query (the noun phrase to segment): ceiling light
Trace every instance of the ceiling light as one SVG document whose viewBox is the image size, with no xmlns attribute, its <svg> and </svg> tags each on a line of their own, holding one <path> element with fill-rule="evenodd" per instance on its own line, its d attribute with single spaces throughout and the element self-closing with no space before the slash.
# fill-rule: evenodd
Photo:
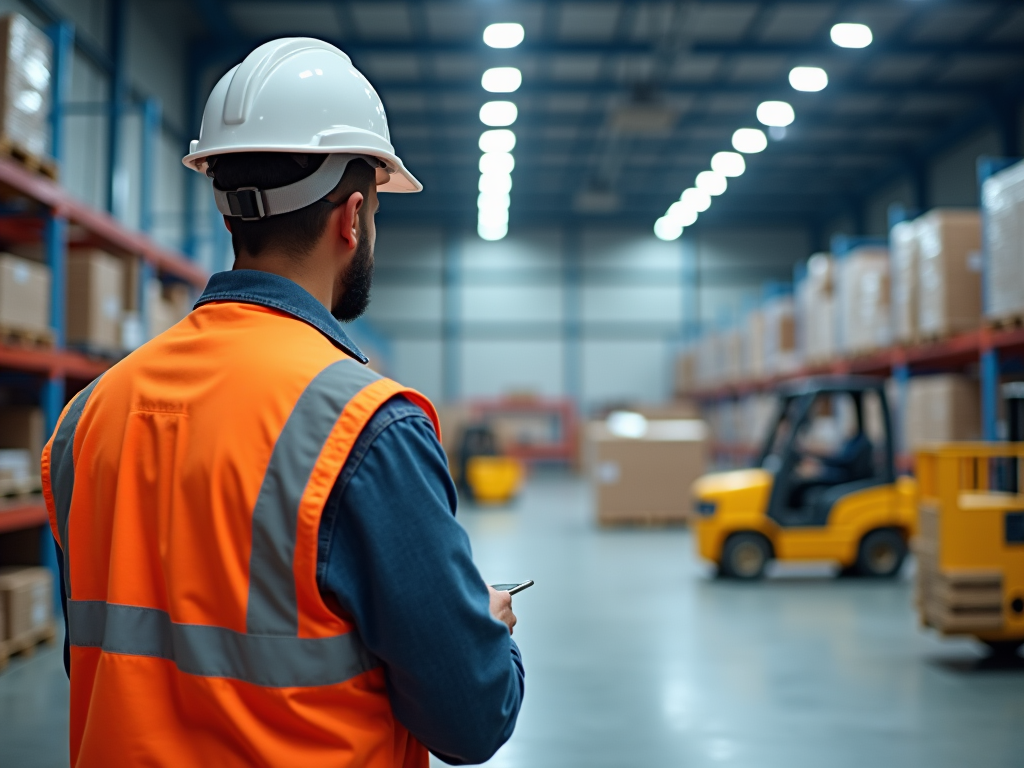
<svg viewBox="0 0 1024 768">
<path fill-rule="evenodd" d="M 754 128 L 741 128 L 734 132 L 732 139 L 732 144 L 735 149 L 741 152 L 748 153 L 758 153 L 764 150 L 767 146 L 767 138 L 762 130 Z"/>
<path fill-rule="evenodd" d="M 792 87 L 796 90 L 806 92 L 817 92 L 823 90 L 828 84 L 828 77 L 826 71 L 820 68 L 816 67 L 799 66 L 792 69 L 789 75 L 789 81 Z"/>
<path fill-rule="evenodd" d="M 517 107 L 513 102 L 507 101 L 492 101 L 484 104 L 481 108 L 479 114 L 480 119 L 485 125 L 497 127 L 501 127 L 511 125 L 516 121 L 517 115 Z"/>
<path fill-rule="evenodd" d="M 780 126 L 770 126 L 768 132 L 771 139 L 778 141 L 784 140 L 787 135 L 787 128 Z"/>
<path fill-rule="evenodd" d="M 757 119 L 763 124 L 767 126 L 773 126 L 784 127 L 789 125 L 795 120 L 795 114 L 793 108 L 789 103 L 782 101 L 764 101 L 758 107 L 756 113 Z"/>
<path fill-rule="evenodd" d="M 706 211 L 711 206 L 711 198 L 709 194 L 701 189 L 693 188 L 689 188 L 683 192 L 680 198 L 680 202 L 686 207 L 698 213 Z"/>
<path fill-rule="evenodd" d="M 479 192 L 504 194 L 508 194 L 512 187 L 512 180 L 511 175 L 507 174 L 491 173 L 481 174 L 478 185 Z"/>
<path fill-rule="evenodd" d="M 683 227 L 671 221 L 665 217 L 661 217 L 654 223 L 654 232 L 657 237 L 664 241 L 672 241 L 677 239 L 682 235 Z"/>
<path fill-rule="evenodd" d="M 873 37 L 871 30 L 867 25 L 856 23 L 839 23 L 832 26 L 830 35 L 832 42 L 838 46 L 845 48 L 858 49 L 864 48 L 871 44 Z"/>
<path fill-rule="evenodd" d="M 481 135 L 479 141 L 479 146 L 480 150 L 486 153 L 493 152 L 511 152 L 516 143 L 516 139 L 515 134 L 510 130 L 502 129 L 484 131 Z"/>
<path fill-rule="evenodd" d="M 478 222 L 490 224 L 502 224 L 507 225 L 509 218 L 509 212 L 507 208 L 495 208 L 491 209 L 483 209 L 478 212 Z"/>
<path fill-rule="evenodd" d="M 745 171 L 745 161 L 742 155 L 735 152 L 723 151 L 715 154 L 711 160 L 711 168 L 716 172 L 727 177 L 737 177 L 742 175 Z"/>
<path fill-rule="evenodd" d="M 498 173 L 507 174 L 511 173 L 514 168 L 514 158 L 510 153 L 504 152 L 489 152 L 482 155 L 479 162 L 479 171 L 484 174 L 489 173 Z"/>
<path fill-rule="evenodd" d="M 697 175 L 695 182 L 697 188 L 707 193 L 708 195 L 715 196 L 723 194 L 727 188 L 727 180 L 725 176 L 714 171 L 703 171 Z"/>
<path fill-rule="evenodd" d="M 522 82 L 521 71 L 515 67 L 494 67 L 486 70 L 483 74 L 481 82 L 483 88 L 488 92 L 501 93 L 510 93 L 518 90 Z"/>
<path fill-rule="evenodd" d="M 698 217 L 698 212 L 681 201 L 678 201 L 670 206 L 665 214 L 665 218 L 683 227 L 689 226 L 695 223 Z"/>
<path fill-rule="evenodd" d="M 493 48 L 512 48 L 517 46 L 524 40 L 524 30 L 521 24 L 515 23 L 495 23 L 486 27 L 483 34 L 483 39 L 485 44 Z"/>
<path fill-rule="evenodd" d="M 481 192 L 478 196 L 478 208 L 482 210 L 484 209 L 503 208 L 508 209 L 510 206 L 510 195 L 507 193 L 491 192 Z"/>
<path fill-rule="evenodd" d="M 508 227 L 507 223 L 478 221 L 478 234 L 482 239 L 490 241 L 502 240 L 507 235 Z"/>
</svg>

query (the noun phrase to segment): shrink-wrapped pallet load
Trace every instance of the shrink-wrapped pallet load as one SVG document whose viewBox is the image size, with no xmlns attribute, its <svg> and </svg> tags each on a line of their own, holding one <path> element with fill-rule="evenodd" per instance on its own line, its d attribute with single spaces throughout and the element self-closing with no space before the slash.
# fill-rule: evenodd
<svg viewBox="0 0 1024 768">
<path fill-rule="evenodd" d="M 892 326 L 893 340 L 898 343 L 911 343 L 917 340 L 918 330 L 919 253 L 918 227 L 916 221 L 905 221 L 897 224 L 890 231 L 891 276 L 892 302 Z"/>
<path fill-rule="evenodd" d="M 836 354 L 835 260 L 828 254 L 818 252 L 808 260 L 806 277 L 800 286 L 798 326 L 802 352 L 806 363 L 819 364 L 830 361 Z"/>
<path fill-rule="evenodd" d="M 4 49 L 0 60 L 4 68 L 0 82 L 0 140 L 12 149 L 28 153 L 38 159 L 48 154 L 50 135 L 49 119 L 52 65 L 52 43 L 49 37 L 19 14 L 10 14 L 0 19 L 0 45 Z"/>
<path fill-rule="evenodd" d="M 779 296 L 767 300 L 762 307 L 764 326 L 765 368 L 769 374 L 779 374 L 793 372 L 799 367 L 799 357 L 796 344 L 794 301 L 792 296 Z"/>
<path fill-rule="evenodd" d="M 985 244 L 987 261 L 985 271 L 985 316 L 995 320 L 1024 316 L 1024 160 L 992 176 L 983 183 L 982 200 L 985 216 Z"/>
<path fill-rule="evenodd" d="M 935 209 L 916 219 L 919 274 L 918 305 L 918 331 L 924 337 L 939 337 L 978 327 L 981 316 L 981 225 L 979 212 L 975 210 Z"/>
<path fill-rule="evenodd" d="M 748 314 L 745 327 L 744 340 L 743 362 L 742 369 L 744 378 L 748 380 L 755 380 L 764 376 L 766 372 L 766 366 L 764 340 L 764 315 L 759 309 Z"/>
<path fill-rule="evenodd" d="M 721 370 L 719 379 L 722 384 L 733 384 L 741 379 L 743 368 L 743 335 L 739 329 L 732 329 L 721 333 L 720 338 Z"/>
<path fill-rule="evenodd" d="M 889 249 L 874 247 L 861 247 L 839 260 L 837 272 L 839 333 L 842 352 L 850 354 L 860 354 L 887 347 L 891 343 L 889 273 Z"/>
</svg>

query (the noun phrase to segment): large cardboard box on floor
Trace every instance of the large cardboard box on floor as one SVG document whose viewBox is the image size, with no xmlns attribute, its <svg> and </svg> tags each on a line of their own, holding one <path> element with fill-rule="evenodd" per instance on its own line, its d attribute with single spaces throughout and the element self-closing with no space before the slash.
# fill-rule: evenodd
<svg viewBox="0 0 1024 768">
<path fill-rule="evenodd" d="M 31 335 L 49 335 L 51 273 L 47 265 L 6 253 L 0 253 L 0 328 L 7 332 L 26 332 Z"/>
<path fill-rule="evenodd" d="M 918 218 L 915 222 L 917 232 L 919 268 L 918 315 L 918 330 L 922 335 L 941 336 L 978 327 L 982 312 L 981 281 L 981 224 L 979 212 L 975 210 L 935 209 Z"/>
<path fill-rule="evenodd" d="M 838 260 L 837 281 L 838 310 L 840 347 L 843 352 L 851 354 L 865 353 L 887 347 L 891 342 L 891 306 L 889 286 L 890 260 L 888 248 L 861 247 Z"/>
<path fill-rule="evenodd" d="M 68 257 L 67 310 L 67 343 L 105 352 L 117 351 L 122 348 L 122 332 L 121 325 L 124 312 L 124 276 L 125 268 L 123 260 L 98 249 L 72 249 Z"/>
<path fill-rule="evenodd" d="M 52 66 L 52 42 L 47 35 L 19 14 L 10 14 L 0 19 L 0 138 L 37 157 L 48 155 L 50 136 L 49 122 Z"/>
<path fill-rule="evenodd" d="M 707 447 L 705 422 L 694 419 L 648 420 L 640 437 L 624 437 L 613 433 L 606 423 L 591 423 L 590 438 L 594 453 L 592 469 L 598 522 L 603 525 L 638 523 L 680 523 L 689 520 L 692 506 L 691 484 L 705 472 Z"/>
<path fill-rule="evenodd" d="M 0 639 L 5 640 L 17 639 L 25 635 L 47 628 L 52 624 L 53 592 L 53 578 L 51 572 L 44 567 L 8 566 L 0 568 L 0 611 L 4 614 L 5 634 Z"/>
<path fill-rule="evenodd" d="M 955 374 L 942 374 L 911 378 L 908 385 L 906 413 L 904 424 L 904 449 L 911 452 L 928 443 L 978 440 L 981 436 L 980 392 L 978 382 L 967 376 Z"/>
<path fill-rule="evenodd" d="M 890 231 L 891 281 L 892 305 L 892 325 L 893 341 L 900 343 L 910 343 L 918 338 L 919 288 L 919 250 L 918 227 L 916 221 L 905 221 L 896 224 Z"/>
<path fill-rule="evenodd" d="M 982 202 L 985 212 L 985 244 L 986 252 L 985 287 L 985 316 L 996 319 L 1024 315 L 1024 160 L 994 175 L 985 181 L 982 187 Z"/>
</svg>

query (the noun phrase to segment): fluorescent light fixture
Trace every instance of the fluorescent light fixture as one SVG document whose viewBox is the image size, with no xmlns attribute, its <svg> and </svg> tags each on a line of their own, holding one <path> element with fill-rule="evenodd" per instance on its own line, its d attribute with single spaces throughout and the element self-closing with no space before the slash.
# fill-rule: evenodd
<svg viewBox="0 0 1024 768">
<path fill-rule="evenodd" d="M 504 152 L 500 153 L 496 152 L 489 152 L 482 155 L 479 162 L 479 169 L 481 173 L 498 173 L 507 174 L 511 173 L 514 168 L 514 158 L 510 153 Z"/>
<path fill-rule="evenodd" d="M 480 175 L 478 187 L 479 192 L 486 193 L 508 194 L 512 187 L 512 179 L 510 174 L 489 173 Z"/>
<path fill-rule="evenodd" d="M 481 84 L 485 91 L 496 93 L 510 93 L 518 90 L 522 82 L 522 73 L 517 67 L 495 67 L 486 70 L 483 74 Z"/>
<path fill-rule="evenodd" d="M 742 155 L 735 152 L 723 151 L 715 154 L 711 160 L 711 167 L 713 171 L 727 177 L 737 177 L 742 175 L 745 171 L 745 161 Z"/>
<path fill-rule="evenodd" d="M 689 226 L 695 223 L 698 217 L 698 212 L 681 201 L 672 204 L 668 209 L 664 217 L 674 223 L 684 227 Z"/>
<path fill-rule="evenodd" d="M 780 126 L 770 126 L 768 131 L 770 138 L 776 141 L 780 141 L 785 139 L 787 135 L 787 128 Z"/>
<path fill-rule="evenodd" d="M 697 188 L 689 188 L 683 192 L 680 198 L 680 202 L 686 207 L 698 213 L 706 211 L 711 206 L 711 196 L 706 192 Z"/>
<path fill-rule="evenodd" d="M 732 139 L 732 145 L 737 151 L 750 154 L 762 152 L 767 146 L 767 138 L 762 130 L 754 128 L 741 128 L 734 132 Z"/>
<path fill-rule="evenodd" d="M 510 125 L 516 121 L 518 112 L 515 103 L 508 101 L 492 101 L 484 104 L 481 108 L 479 114 L 481 122 L 488 126 L 497 127 L 502 127 Z"/>
<path fill-rule="evenodd" d="M 708 195 L 715 196 L 723 194 L 727 188 L 727 180 L 725 176 L 714 171 L 703 171 L 697 175 L 695 182 L 697 188 L 707 193 Z"/>
<path fill-rule="evenodd" d="M 516 23 L 495 23 L 487 26 L 482 34 L 485 44 L 493 48 L 513 48 L 523 42 L 525 35 L 523 25 Z"/>
<path fill-rule="evenodd" d="M 509 218 L 509 212 L 507 208 L 497 208 L 493 209 L 483 209 L 478 212 L 478 222 L 489 224 L 503 224 L 507 225 Z"/>
<path fill-rule="evenodd" d="M 654 232 L 657 237 L 664 241 L 672 241 L 677 239 L 682 235 L 683 227 L 664 217 L 660 217 L 654 224 Z"/>
<path fill-rule="evenodd" d="M 793 108 L 789 103 L 782 101 L 765 101 L 760 104 L 756 111 L 757 120 L 767 126 L 771 126 L 784 127 L 790 125 L 795 119 L 795 114 Z"/>
<path fill-rule="evenodd" d="M 871 29 L 866 25 L 858 23 L 837 23 L 831 29 L 830 35 L 833 43 L 843 48 L 860 49 L 867 47 L 873 40 Z"/>
<path fill-rule="evenodd" d="M 508 209 L 510 206 L 510 196 L 508 193 L 490 192 L 481 192 L 478 196 L 478 208 L 482 210 L 500 208 Z"/>
<path fill-rule="evenodd" d="M 514 149 L 516 142 L 515 134 L 511 130 L 505 129 L 485 130 L 481 135 L 479 141 L 479 146 L 480 150 L 486 153 L 494 152 L 498 153 L 505 152 L 510 152 Z"/>
<path fill-rule="evenodd" d="M 482 239 L 490 241 L 495 241 L 503 239 L 507 235 L 508 229 L 507 222 L 505 223 L 478 221 L 478 234 Z"/>
<path fill-rule="evenodd" d="M 789 81 L 792 87 L 796 90 L 804 92 L 817 92 L 823 90 L 828 84 L 828 77 L 826 71 L 818 67 L 799 66 L 792 69 L 789 75 Z"/>
</svg>

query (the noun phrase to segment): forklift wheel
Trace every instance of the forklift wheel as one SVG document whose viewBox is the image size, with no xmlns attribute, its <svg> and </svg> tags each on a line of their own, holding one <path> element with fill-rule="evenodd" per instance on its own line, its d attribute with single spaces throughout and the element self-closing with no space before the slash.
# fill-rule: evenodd
<svg viewBox="0 0 1024 768">
<path fill-rule="evenodd" d="M 720 573 L 726 577 L 747 580 L 756 580 L 763 576 L 767 563 L 771 556 L 771 545 L 762 534 L 749 532 L 734 534 L 728 538 L 723 548 L 722 559 L 720 565 Z"/>
<path fill-rule="evenodd" d="M 877 529 L 865 535 L 861 541 L 855 566 L 857 572 L 863 576 L 880 578 L 896 576 L 900 569 L 907 553 L 907 546 L 905 541 L 898 531 L 891 529 Z"/>
<path fill-rule="evenodd" d="M 1009 660 L 1019 658 L 1018 654 L 1024 643 L 1021 639 L 1004 641 L 983 641 L 990 651 L 990 658 L 1005 660 Z"/>
</svg>

